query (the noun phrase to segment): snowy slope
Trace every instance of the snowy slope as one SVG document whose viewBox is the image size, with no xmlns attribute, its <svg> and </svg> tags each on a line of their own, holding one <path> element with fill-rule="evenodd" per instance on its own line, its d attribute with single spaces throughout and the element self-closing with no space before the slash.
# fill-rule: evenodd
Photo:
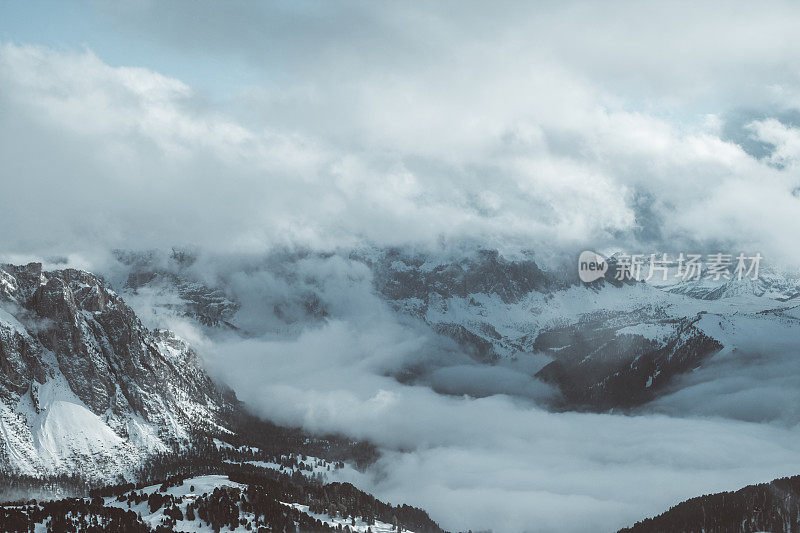
<svg viewBox="0 0 800 533">
<path fill-rule="evenodd" d="M 224 475 L 207 475 L 186 479 L 180 485 L 168 488 L 164 493 L 181 499 L 181 501 L 177 506 L 185 516 L 188 503 L 205 494 L 213 492 L 215 488 L 227 487 L 241 489 L 246 486 L 231 481 Z M 144 502 L 131 506 L 130 509 L 140 515 L 145 523 L 154 529 L 161 525 L 164 519 L 164 506 L 154 512 L 150 511 L 147 501 Z M 191 521 L 187 520 L 178 520 L 175 526 L 175 530 L 182 531 L 204 533 L 213 533 L 213 528 L 199 519 Z M 107 497 L 105 501 L 105 506 L 128 509 L 127 502 L 118 502 L 115 498 Z M 152 485 L 137 491 L 149 495 L 159 491 L 160 485 Z M 244 525 L 233 531 L 247 531 Z M 252 523 L 255 518 L 251 513 L 249 519 Z"/>
<path fill-rule="evenodd" d="M 781 350 L 786 343 L 800 343 L 800 337 L 781 313 L 800 304 L 800 276 L 794 271 L 762 267 L 759 280 L 713 280 L 619 283 L 603 280 L 587 285 L 571 281 L 567 274 L 536 269 L 529 258 L 510 260 L 494 254 L 481 253 L 447 261 L 425 261 L 419 255 L 375 250 L 367 258 L 375 272 L 376 288 L 397 312 L 422 319 L 436 332 L 451 337 L 479 363 L 493 363 L 501 359 L 526 360 L 529 368 L 541 368 L 537 377 L 558 385 L 565 398 L 562 407 L 601 410 L 640 404 L 652 400 L 674 384 L 677 377 L 758 338 L 761 350 Z M 726 331 L 712 325 L 728 323 Z"/>
<path fill-rule="evenodd" d="M 244 490 L 247 486 L 232 481 L 225 475 L 206 475 L 186 479 L 176 486 L 167 487 L 165 491 L 160 491 L 160 485 L 151 485 L 135 492 L 150 495 L 157 492 L 174 497 L 179 501 L 175 504 L 185 518 L 182 520 L 177 520 L 173 527 L 177 531 L 182 531 L 203 533 L 213 531 L 212 527 L 198 517 L 193 520 L 186 520 L 187 508 L 189 503 L 211 493 L 216 489 L 225 487 L 233 489 Z M 393 525 L 376 520 L 374 524 L 367 524 L 360 518 L 348 519 L 339 515 L 332 517 L 326 514 L 313 513 L 309 511 L 309 506 L 295 502 L 282 502 L 283 504 L 333 527 L 348 526 L 353 532 L 364 533 L 369 529 L 375 533 L 387 533 L 393 530 Z M 154 529 L 163 524 L 165 516 L 163 507 L 151 512 L 147 501 L 128 507 L 127 502 L 122 502 L 112 497 L 105 497 L 104 501 L 106 506 L 132 510 L 141 516 L 144 522 Z M 240 519 L 246 523 L 232 530 L 237 532 L 252 531 L 257 520 L 256 515 L 243 509 L 240 512 Z"/>
<path fill-rule="evenodd" d="M 82 472 L 90 477 L 105 478 L 112 472 L 130 478 L 135 468 L 148 454 L 166 451 L 166 446 L 158 437 L 152 426 L 139 422 L 138 427 L 143 428 L 138 439 L 127 439 L 119 435 L 99 416 L 91 411 L 72 391 L 62 374 L 42 384 L 34 381 L 27 393 L 22 395 L 10 417 L 15 417 L 15 425 L 8 424 L 8 419 L 3 423 L 5 445 L 12 455 L 11 465 L 16 466 L 18 471 L 30 475 Z M 14 441 L 6 440 L 12 432 Z"/>
<path fill-rule="evenodd" d="M 199 428 L 225 433 L 221 416 L 231 405 L 199 366 L 196 356 L 186 343 L 168 332 L 147 330 L 117 294 L 106 286 L 102 279 L 85 272 L 72 270 L 44 272 L 38 263 L 21 267 L 0 265 L 0 369 L 0 470 L 31 475 L 80 474 L 90 479 L 115 480 L 120 476 L 128 478 L 147 456 L 166 451 L 171 444 L 187 443 Z"/>
</svg>

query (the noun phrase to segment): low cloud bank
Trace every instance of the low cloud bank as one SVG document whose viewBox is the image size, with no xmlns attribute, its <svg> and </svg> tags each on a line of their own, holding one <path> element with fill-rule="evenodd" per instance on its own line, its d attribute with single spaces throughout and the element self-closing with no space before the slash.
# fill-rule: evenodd
<svg viewBox="0 0 800 533">
<path fill-rule="evenodd" d="M 215 344 L 211 364 L 253 409 L 270 419 L 319 432 L 339 432 L 372 441 L 384 450 L 381 460 L 357 482 L 380 497 L 425 507 L 446 529 L 493 529 L 497 531 L 608 531 L 662 511 L 678 501 L 704 493 L 725 490 L 800 472 L 800 432 L 797 428 L 722 419 L 689 419 L 653 414 L 634 416 L 548 412 L 526 400 L 500 395 L 483 398 L 444 396 L 422 386 L 405 386 L 384 374 L 403 362 L 415 361 L 431 347 L 407 330 L 397 327 L 333 322 L 290 341 L 253 340 Z M 495 379 L 496 372 L 474 369 L 473 380 Z M 730 410 L 739 398 L 731 398 Z"/>
<path fill-rule="evenodd" d="M 608 531 L 662 511 L 678 501 L 704 493 L 726 490 L 800 472 L 800 433 L 798 412 L 786 406 L 795 398 L 800 366 L 784 345 L 794 337 L 777 334 L 786 326 L 778 322 L 768 334 L 773 344 L 760 351 L 761 357 L 735 350 L 684 378 L 678 391 L 631 415 L 550 412 L 544 406 L 559 393 L 532 377 L 541 362 L 532 355 L 530 361 L 489 366 L 477 364 L 450 341 L 435 334 L 423 324 L 395 313 L 373 292 L 370 275 L 360 263 L 335 257 L 309 257 L 294 264 L 292 276 L 278 275 L 273 270 L 253 268 L 239 274 L 239 290 L 247 289 L 253 302 L 242 307 L 243 319 L 263 326 L 247 339 L 232 334 L 204 338 L 200 348 L 214 374 L 230 385 L 255 412 L 271 420 L 320 433 L 337 432 L 373 442 L 383 450 L 382 458 L 368 471 L 352 480 L 383 499 L 420 505 L 450 530 L 541 531 Z M 327 315 L 321 319 L 300 318 L 286 330 L 275 327 L 274 304 L 297 298 L 312 286 Z M 745 352 L 764 342 L 746 328 L 765 328 L 763 321 L 739 324 Z M 414 369 L 416 379 L 403 383 L 396 378 Z"/>
</svg>

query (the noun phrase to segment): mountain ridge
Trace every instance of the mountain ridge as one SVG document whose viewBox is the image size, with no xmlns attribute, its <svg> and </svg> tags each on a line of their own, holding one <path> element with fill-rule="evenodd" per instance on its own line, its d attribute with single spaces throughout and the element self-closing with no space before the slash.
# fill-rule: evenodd
<svg viewBox="0 0 800 533">
<path fill-rule="evenodd" d="M 0 265 L 0 301 L 4 308 L 0 317 L 0 363 L 3 369 L 0 392 L 3 427 L 0 443 L 5 466 L 27 474 L 55 474 L 82 470 L 88 477 L 105 478 L 128 475 L 142 458 L 188 441 L 199 431 L 226 432 L 223 415 L 234 408 L 235 397 L 212 382 L 189 345 L 169 332 L 147 330 L 123 300 L 99 276 L 73 269 L 44 271 L 40 262 L 22 266 Z"/>
<path fill-rule="evenodd" d="M 800 530 L 800 475 L 776 479 L 767 483 L 750 485 L 738 490 L 699 496 L 679 503 L 663 513 L 643 520 L 630 527 L 621 529 L 618 533 L 675 533 L 701 531 L 711 533 L 749 533 L 759 531 L 782 532 L 794 532 Z"/>
</svg>

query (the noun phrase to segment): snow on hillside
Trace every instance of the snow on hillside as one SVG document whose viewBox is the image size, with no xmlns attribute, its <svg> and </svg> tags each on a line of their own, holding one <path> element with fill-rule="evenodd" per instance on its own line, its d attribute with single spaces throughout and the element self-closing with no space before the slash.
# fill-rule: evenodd
<svg viewBox="0 0 800 533">
<path fill-rule="evenodd" d="M 188 504 L 204 495 L 212 493 L 214 489 L 226 487 L 243 490 L 246 486 L 232 481 L 225 475 L 205 475 L 185 479 L 179 485 L 167 487 L 165 491 L 161 491 L 161 485 L 153 485 L 134 491 L 148 496 L 158 491 L 176 498 L 176 506 L 184 516 L 184 520 L 177 520 L 173 530 L 201 533 L 212 532 L 212 528 L 198 517 L 193 520 L 186 519 Z M 334 527 L 347 526 L 354 532 L 363 533 L 369 529 L 375 533 L 387 533 L 393 530 L 391 524 L 379 521 L 368 525 L 360 519 L 347 520 L 340 515 L 334 517 L 324 514 L 311 513 L 307 505 L 294 502 L 280 502 L 285 505 Z M 147 500 L 129 506 L 127 501 L 119 501 L 113 497 L 104 497 L 104 506 L 132 510 L 141 516 L 144 522 L 154 529 L 161 525 L 165 518 L 165 506 L 151 512 Z M 253 531 L 257 520 L 255 514 L 240 509 L 240 518 L 246 525 L 240 524 L 233 532 Z"/>
<path fill-rule="evenodd" d="M 238 461 L 227 459 L 222 461 L 231 464 L 244 464 L 273 470 L 290 475 L 298 472 L 306 477 L 313 478 L 323 483 L 338 482 L 349 482 L 355 484 L 363 479 L 364 474 L 347 462 L 332 462 L 322 458 L 308 455 L 284 455 L 280 456 L 279 461 L 248 460 Z M 259 453 L 259 448 L 247 446 L 236 447 L 218 439 L 212 439 L 218 449 L 254 453 Z"/>
<path fill-rule="evenodd" d="M 533 292 L 513 303 L 505 303 L 497 295 L 475 294 L 464 297 L 455 296 L 445 299 L 437 299 L 427 308 L 424 319 L 431 324 L 446 323 L 459 324 L 494 344 L 500 353 L 508 356 L 530 350 L 532 342 L 540 332 L 551 328 L 579 322 L 582 317 L 602 312 L 615 313 L 619 315 L 641 311 L 650 314 L 663 313 L 664 317 L 678 318 L 695 316 L 699 313 L 706 312 L 729 316 L 742 313 L 755 314 L 773 310 L 791 309 L 798 305 L 793 301 L 784 302 L 750 294 L 742 294 L 714 300 L 702 300 L 681 294 L 666 292 L 644 282 L 620 287 L 607 285 L 594 289 L 578 286 L 546 294 Z M 663 327 L 650 324 L 619 331 L 621 333 L 640 334 L 647 338 L 661 336 Z M 488 325 L 497 335 L 487 334 Z"/>
<path fill-rule="evenodd" d="M 652 340 L 662 340 L 668 337 L 674 332 L 674 328 L 662 323 L 642 323 L 631 326 L 624 327 L 616 331 L 616 335 L 637 335 Z"/>
<path fill-rule="evenodd" d="M 112 470 L 129 480 L 137 463 L 147 451 L 165 451 L 166 448 L 149 425 L 141 422 L 135 423 L 138 428 L 137 442 L 131 443 L 121 437 L 99 416 L 93 413 L 72 391 L 62 375 L 58 375 L 43 384 L 33 383 L 27 393 L 21 396 L 12 413 L 5 409 L 2 424 L 2 435 L 6 449 L 11 454 L 10 462 L 25 474 L 35 475 L 43 471 L 49 474 L 80 471 L 89 478 L 103 477 L 104 473 Z"/>
<path fill-rule="evenodd" d="M 164 493 L 181 499 L 180 503 L 176 505 L 186 517 L 186 508 L 189 502 L 205 494 L 211 493 L 215 488 L 228 487 L 243 489 L 244 485 L 230 481 L 227 476 L 219 475 L 206 475 L 187 479 L 177 486 L 167 488 Z M 129 507 L 127 502 L 121 502 L 112 497 L 107 497 L 103 499 L 105 506 L 132 510 L 140 515 L 145 523 L 154 529 L 163 523 L 165 507 L 161 507 L 151 513 L 147 500 Z M 185 531 L 203 533 L 213 533 L 213 528 L 199 519 L 191 520 L 177 520 L 174 530 Z M 149 495 L 159 491 L 161 485 L 152 485 L 136 491 Z M 250 513 L 245 513 L 250 521 L 255 521 L 255 516 Z M 248 531 L 243 525 L 234 531 Z"/>
<path fill-rule="evenodd" d="M 315 513 L 309 512 L 309 506 L 296 503 L 287 503 L 281 502 L 285 505 L 295 508 L 301 512 L 321 521 L 325 524 L 336 528 L 349 526 L 351 530 L 356 533 L 366 533 L 368 530 L 374 533 L 387 533 L 395 531 L 393 525 L 385 522 L 377 521 L 373 524 L 368 524 L 360 518 L 348 520 L 339 516 L 333 518 L 325 514 Z M 413 533 L 412 531 L 404 530 L 409 533 Z"/>
</svg>

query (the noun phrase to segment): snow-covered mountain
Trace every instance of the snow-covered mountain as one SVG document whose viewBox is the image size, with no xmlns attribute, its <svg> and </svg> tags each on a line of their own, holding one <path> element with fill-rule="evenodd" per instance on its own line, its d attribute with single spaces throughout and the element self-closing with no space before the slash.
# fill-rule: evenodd
<svg viewBox="0 0 800 533">
<path fill-rule="evenodd" d="M 741 279 L 721 279 L 716 281 L 707 279 L 681 281 L 677 283 L 664 285 L 663 289 L 673 293 L 682 294 L 701 299 L 712 300 L 742 296 L 754 296 L 763 297 L 783 302 L 792 300 L 800 297 L 800 273 L 783 271 L 771 268 L 766 268 L 761 271 L 756 279 L 747 278 Z"/>
<path fill-rule="evenodd" d="M 151 331 L 145 328 L 129 306 L 96 275 L 73 269 L 44 271 L 38 262 L 22 266 L 0 265 L 0 447 L 0 467 L 6 471 L 31 475 L 77 473 L 90 479 L 110 479 L 129 475 L 148 455 L 166 451 L 172 445 L 189 442 L 199 432 L 225 433 L 226 414 L 233 408 L 233 396 L 220 390 L 202 369 L 194 352 L 185 342 L 166 331 Z"/>
<path fill-rule="evenodd" d="M 658 285 L 652 283 L 614 280 L 614 263 L 605 278 L 590 284 L 578 283 L 576 273 L 538 268 L 531 257 L 509 260 L 496 253 L 479 250 L 466 259 L 442 263 L 399 252 L 372 252 L 368 261 L 375 273 L 375 287 L 396 311 L 418 317 L 436 331 L 454 338 L 480 361 L 492 364 L 503 359 L 540 361 L 537 377 L 558 386 L 563 397 L 556 405 L 568 409 L 606 410 L 640 405 L 674 389 L 677 377 L 700 368 L 718 353 L 721 358 L 738 350 L 780 350 L 800 340 L 797 313 L 800 302 L 797 274 L 767 267 L 757 280 L 705 280 Z M 767 338 L 757 332 L 771 331 Z"/>
<path fill-rule="evenodd" d="M 437 386 L 432 377 L 453 356 L 454 365 L 470 364 L 470 371 L 503 368 L 548 384 L 540 405 L 559 410 L 634 411 L 682 412 L 691 396 L 675 397 L 701 379 L 713 379 L 723 362 L 741 363 L 741 353 L 757 356 L 792 352 L 800 342 L 800 298 L 793 293 L 793 276 L 773 271 L 759 283 L 708 283 L 659 285 L 641 282 L 618 283 L 610 276 L 587 285 L 579 282 L 570 270 L 541 267 L 532 254 L 511 258 L 481 248 L 453 255 L 370 248 L 327 253 L 300 252 L 248 257 L 244 263 L 219 257 L 209 261 L 177 252 L 162 255 L 126 253 L 101 277 L 74 269 L 45 271 L 39 263 L 0 266 L 0 463 L 6 471 L 35 475 L 76 472 L 93 480 L 107 480 L 130 475 L 149 458 L 203 433 L 251 450 L 253 434 L 263 438 L 262 456 L 216 457 L 216 468 L 271 468 L 283 476 L 305 475 L 301 472 L 284 472 L 277 459 L 290 450 L 286 443 L 309 444 L 306 435 L 275 426 L 255 427 L 251 435 L 241 434 L 236 397 L 213 384 L 189 344 L 156 325 L 177 320 L 195 324 L 211 340 L 289 337 L 332 321 L 362 316 L 365 308 L 436 341 L 421 346 L 445 349 L 435 354 L 419 353 L 407 368 L 398 363 L 385 373 L 404 383 L 429 386 L 438 392 L 460 395 L 515 394 L 494 385 L 481 389 Z M 204 468 L 210 441 L 205 440 L 187 457 Z M 301 452 L 325 459 L 329 448 L 322 437 L 316 452 Z M 282 501 L 309 515 L 302 501 Z M 717 414 L 711 404 L 702 414 Z M 346 315 L 360 305 L 359 315 Z"/>
<path fill-rule="evenodd" d="M 439 253 L 393 248 L 363 248 L 332 253 L 282 252 L 247 262 L 248 276 L 258 272 L 275 287 L 276 301 L 262 308 L 264 319 L 304 328 L 341 313 L 339 298 L 354 273 L 366 276 L 373 292 L 400 317 L 411 318 L 429 327 L 434 334 L 450 338 L 477 363 L 491 365 L 523 360 L 539 379 L 555 385 L 563 396 L 554 403 L 556 408 L 602 410 L 639 406 L 672 389 L 677 377 L 703 366 L 717 353 L 725 354 L 742 347 L 756 327 L 778 329 L 774 341 L 798 339 L 791 310 L 800 303 L 798 275 L 766 267 L 758 280 L 680 281 L 662 284 L 616 280 L 612 267 L 604 278 L 587 285 L 578 281 L 574 266 L 541 268 L 532 252 L 507 258 L 496 251 L 479 248 Z M 231 312 L 224 327 L 247 329 L 240 321 L 237 298 L 249 296 L 229 289 L 236 275 L 229 271 L 199 274 L 187 266 L 186 255 L 173 252 L 171 258 L 154 269 L 150 260 L 133 260 L 130 253 L 123 261 L 123 279 L 150 280 L 127 286 L 129 290 L 157 294 L 161 302 L 182 301 L 173 310 L 207 325 L 196 299 L 187 298 L 183 287 L 203 285 L 205 293 L 217 294 Z M 311 263 L 348 264 L 344 289 L 331 290 L 326 268 L 307 269 Z M 424 369 L 416 368 L 403 373 L 401 379 L 424 379 Z"/>
</svg>

